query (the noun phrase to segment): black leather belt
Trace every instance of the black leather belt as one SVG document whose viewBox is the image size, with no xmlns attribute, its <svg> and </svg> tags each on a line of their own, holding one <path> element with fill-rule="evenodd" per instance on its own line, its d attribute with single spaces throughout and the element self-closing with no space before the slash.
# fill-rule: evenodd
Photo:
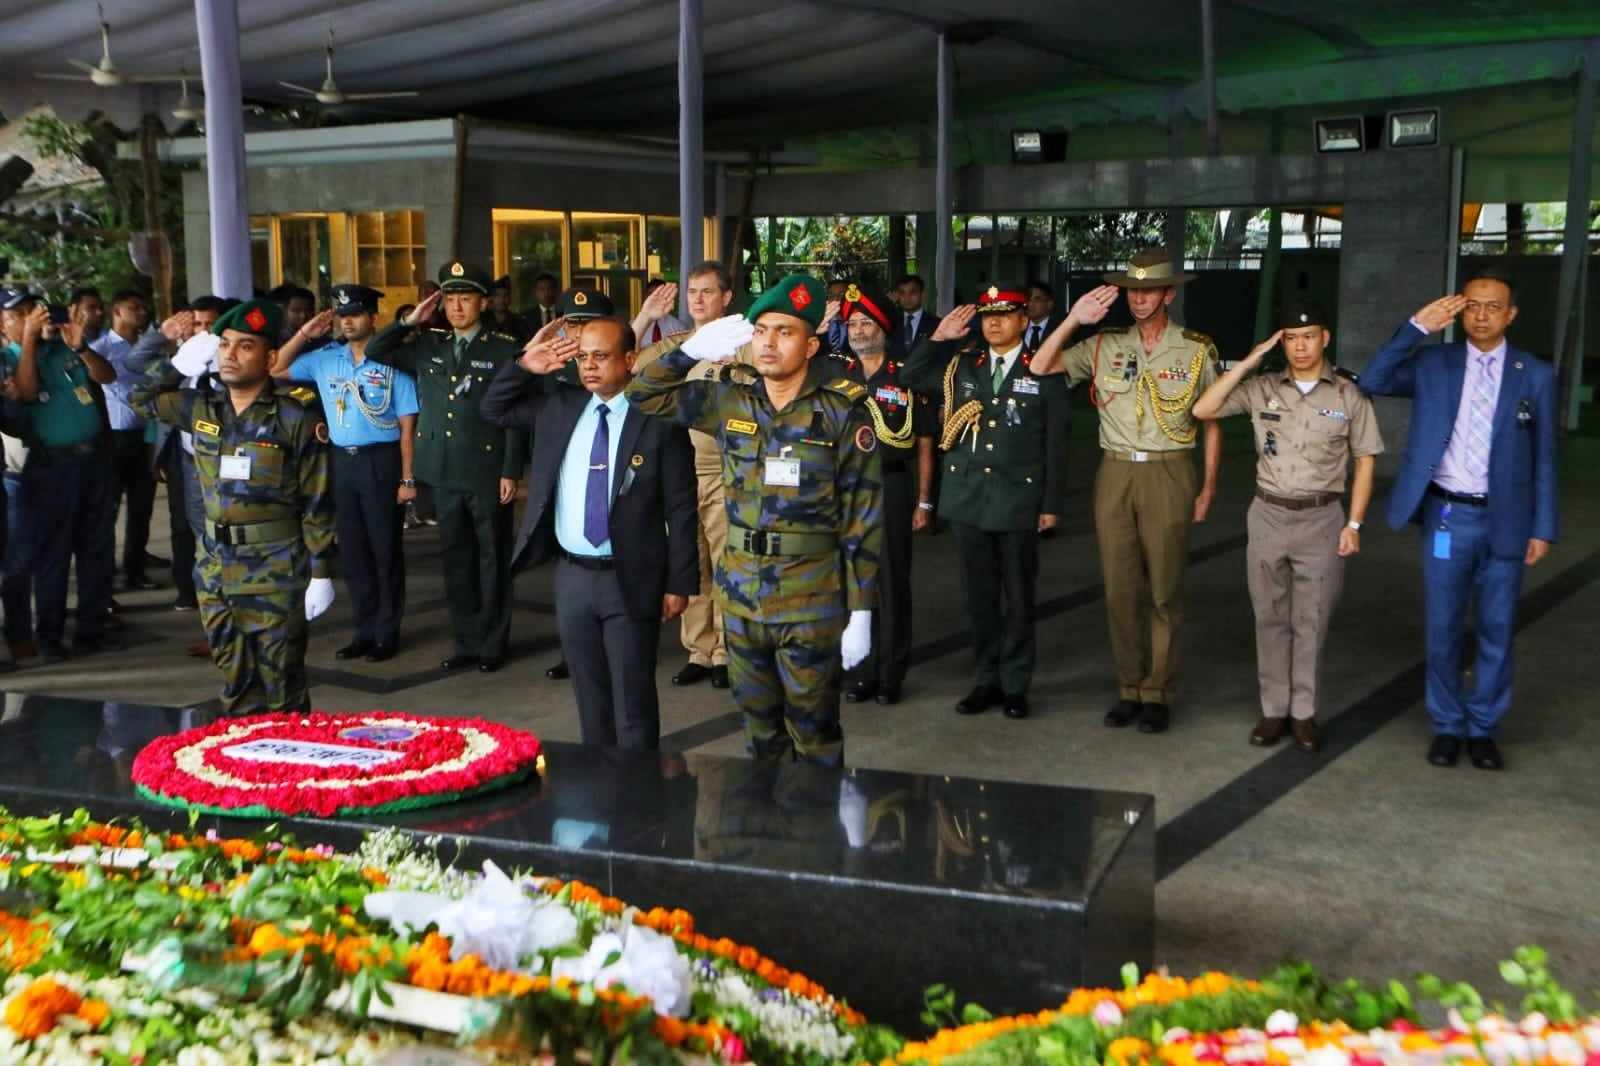
<svg viewBox="0 0 1600 1066">
<path fill-rule="evenodd" d="M 46 462 L 56 459 L 89 457 L 95 455 L 99 449 L 95 440 L 76 444 L 56 446 L 36 445 L 30 448 L 30 456 L 37 455 Z"/>
<path fill-rule="evenodd" d="M 356 456 L 363 452 L 381 449 L 391 449 L 400 447 L 398 440 L 388 442 L 377 442 L 365 445 L 355 446 L 344 446 L 334 445 L 334 451 L 342 452 L 350 456 Z"/>
<path fill-rule="evenodd" d="M 1342 494 L 1325 492 L 1306 497 L 1284 497 L 1269 493 L 1257 487 L 1254 494 L 1263 501 L 1276 506 L 1295 511 L 1317 508 L 1342 500 Z"/>
<path fill-rule="evenodd" d="M 596 571 L 608 571 L 616 569 L 614 556 L 585 556 L 569 552 L 564 549 L 560 552 L 563 559 L 581 568 Z"/>
<path fill-rule="evenodd" d="M 1454 504 L 1478 507 L 1487 507 L 1489 497 L 1485 494 L 1464 494 L 1452 492 L 1441 487 L 1431 482 L 1427 490 L 1428 494 L 1442 499 Z"/>
</svg>

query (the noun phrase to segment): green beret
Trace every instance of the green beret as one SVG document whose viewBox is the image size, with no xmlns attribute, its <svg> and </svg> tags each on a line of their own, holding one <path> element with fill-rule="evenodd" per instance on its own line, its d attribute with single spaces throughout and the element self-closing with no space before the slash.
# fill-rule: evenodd
<svg viewBox="0 0 1600 1066">
<path fill-rule="evenodd" d="M 438 281 L 443 292 L 460 291 L 475 291 L 485 295 L 489 293 L 491 282 L 489 271 L 478 265 L 461 261 L 452 261 L 442 266 L 438 273 Z"/>
<path fill-rule="evenodd" d="M 826 290 L 822 282 L 808 274 L 791 274 L 761 294 L 748 309 L 746 318 L 754 324 L 763 313 L 774 312 L 802 319 L 814 329 L 820 325 L 826 307 Z"/>
<path fill-rule="evenodd" d="M 221 337 L 227 329 L 262 337 L 275 347 L 281 337 L 284 311 L 277 302 L 266 299 L 254 299 L 240 304 L 220 316 L 212 326 L 211 333 Z"/>
</svg>

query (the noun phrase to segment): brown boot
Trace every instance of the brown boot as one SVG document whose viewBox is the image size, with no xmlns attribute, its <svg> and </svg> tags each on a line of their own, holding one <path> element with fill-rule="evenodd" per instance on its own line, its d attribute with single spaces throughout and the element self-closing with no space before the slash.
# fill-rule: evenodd
<svg viewBox="0 0 1600 1066">
<path fill-rule="evenodd" d="M 1292 729 L 1295 745 L 1298 749 L 1307 752 L 1316 752 L 1320 747 L 1320 740 L 1316 723 L 1314 718 L 1296 719 L 1292 721 Z"/>
<path fill-rule="evenodd" d="M 1250 743 L 1254 746 L 1266 747 L 1275 745 L 1285 733 L 1285 719 L 1280 717 L 1273 717 L 1263 716 L 1250 734 Z"/>
</svg>

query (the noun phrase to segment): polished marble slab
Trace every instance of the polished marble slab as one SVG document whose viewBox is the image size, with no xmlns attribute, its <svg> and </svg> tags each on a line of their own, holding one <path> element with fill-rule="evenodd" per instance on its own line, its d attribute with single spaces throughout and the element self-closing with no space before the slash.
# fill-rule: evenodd
<svg viewBox="0 0 1600 1066">
<path fill-rule="evenodd" d="M 364 830 L 384 826 L 460 840 L 465 864 L 491 858 L 503 865 L 586 882 L 640 906 L 682 906 L 695 913 L 700 931 L 753 945 L 846 998 L 870 1017 L 918 1032 L 922 987 L 940 982 L 1000 1013 L 1055 1006 L 1079 983 L 1114 983 L 1124 961 L 1148 967 L 1154 950 L 1154 800 L 1145 795 L 855 769 L 837 770 L 694 754 L 634 753 L 550 742 L 545 776 L 498 792 L 434 809 L 352 819 L 283 819 L 300 838 L 350 847 Z M 211 722 L 208 712 L 5 693 L 0 719 L 0 803 L 20 814 L 86 807 L 100 817 L 132 813 L 159 824 L 179 824 L 186 815 L 142 801 L 129 780 L 133 757 L 154 737 Z M 259 829 L 260 822 L 207 817 L 201 823 L 225 833 Z"/>
</svg>

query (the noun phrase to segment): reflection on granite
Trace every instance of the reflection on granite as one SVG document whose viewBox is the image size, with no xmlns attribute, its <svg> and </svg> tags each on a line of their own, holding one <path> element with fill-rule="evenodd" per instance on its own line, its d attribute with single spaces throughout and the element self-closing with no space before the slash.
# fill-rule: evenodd
<svg viewBox="0 0 1600 1066">
<path fill-rule="evenodd" d="M 348 847 L 364 829 L 391 824 L 421 834 L 462 838 L 466 863 L 492 857 L 503 864 L 586 881 L 641 906 L 683 906 L 696 913 L 705 932 L 747 942 L 841 993 L 870 1016 L 915 1030 L 922 986 L 940 981 L 995 1010 L 1032 1010 L 1054 1005 L 1079 982 L 1114 982 L 1123 961 L 1148 965 L 1153 952 L 1154 810 L 1151 796 L 854 769 L 832 770 L 799 763 L 776 765 L 713 756 L 626 752 L 549 742 L 546 777 L 445 807 L 339 821 L 284 819 L 299 836 Z M 141 801 L 128 778 L 136 751 L 156 736 L 209 723 L 211 713 L 7 693 L 0 717 L 0 803 L 23 814 L 85 806 L 101 816 L 138 813 L 150 821 L 172 823 L 184 815 Z M 224 832 L 248 832 L 261 823 L 205 818 Z"/>
</svg>

